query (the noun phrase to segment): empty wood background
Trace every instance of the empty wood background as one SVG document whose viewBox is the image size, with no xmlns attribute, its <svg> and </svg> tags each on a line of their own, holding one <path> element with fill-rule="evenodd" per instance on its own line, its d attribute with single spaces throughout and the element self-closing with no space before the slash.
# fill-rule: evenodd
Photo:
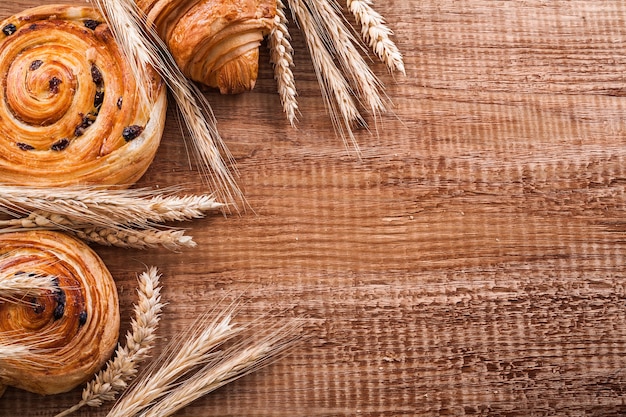
<svg viewBox="0 0 626 417">
<path fill-rule="evenodd" d="M 286 317 L 305 317 L 307 338 L 281 361 L 201 399 L 178 416 L 435 416 L 626 415 L 626 265 L 626 4 L 621 0 L 494 1 L 490 0 L 387 0 L 373 4 L 386 18 L 405 57 L 407 76 L 391 76 L 380 63 L 372 63 L 394 105 L 393 113 L 369 121 L 373 131 L 356 133 L 364 155 L 358 160 L 334 133 L 323 104 L 301 34 L 291 25 L 301 112 L 297 129 L 291 128 L 282 115 L 267 51 L 263 48 L 258 86 L 250 94 L 228 97 L 207 93 L 240 174 L 238 179 L 253 210 L 241 215 L 214 215 L 188 225 L 199 247 L 176 254 L 165 250 L 138 251 L 95 247 L 118 281 L 124 332 L 131 314 L 135 276 L 147 265 L 159 266 L 164 275 L 164 299 L 168 302 L 160 331 L 160 346 L 221 300 L 242 299 L 240 322 L 263 316 L 267 323 Z M 172 110 L 156 162 L 139 184 L 145 186 L 184 185 L 193 192 L 204 190 L 197 172 L 191 168 Z M 80 390 L 45 398 L 10 388 L 0 401 L 2 415 L 47 416 L 79 400 Z M 34 0 L 9 0 L 0 5 L 2 18 L 38 3 Z M 98 417 L 104 410 L 82 413 Z"/>
</svg>

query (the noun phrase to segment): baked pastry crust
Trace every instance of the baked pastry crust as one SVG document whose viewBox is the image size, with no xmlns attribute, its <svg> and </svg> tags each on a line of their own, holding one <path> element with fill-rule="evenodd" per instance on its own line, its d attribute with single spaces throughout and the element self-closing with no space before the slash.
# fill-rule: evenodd
<svg viewBox="0 0 626 417">
<path fill-rule="evenodd" d="M 14 359 L 0 359 L 0 386 L 12 386 L 40 394 L 54 394 L 69 391 L 92 377 L 110 357 L 117 343 L 120 323 L 118 297 L 115 284 L 108 270 L 100 258 L 84 243 L 61 232 L 47 231 L 29 231 L 0 234 L 0 270 L 54 276 L 58 287 L 55 291 L 31 297 L 20 302 L 0 302 L 0 338 L 18 343 L 25 341 L 35 346 L 37 358 L 32 360 Z"/>
<path fill-rule="evenodd" d="M 147 15 L 149 24 L 153 24 L 157 29 L 158 34 L 165 43 L 182 71 L 187 77 L 202 84 L 219 89 L 222 94 L 240 93 L 252 89 L 257 81 L 259 46 L 264 37 L 271 30 L 276 12 L 276 0 L 138 0 L 137 4 Z"/>
<path fill-rule="evenodd" d="M 96 185 L 114 185 L 129 186 L 143 175 L 154 158 L 163 133 L 166 111 L 166 88 L 154 70 L 147 68 L 144 77 L 149 81 L 154 103 L 137 94 L 137 81 L 101 15 L 93 8 L 62 5 L 50 5 L 29 9 L 3 20 L 0 25 L 0 182 L 7 184 L 37 186 Z"/>
</svg>

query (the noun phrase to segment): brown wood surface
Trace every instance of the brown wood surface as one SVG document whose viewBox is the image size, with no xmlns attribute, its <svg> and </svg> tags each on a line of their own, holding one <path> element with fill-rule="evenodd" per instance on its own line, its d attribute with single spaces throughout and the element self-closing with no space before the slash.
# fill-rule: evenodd
<svg viewBox="0 0 626 417">
<path fill-rule="evenodd" d="M 373 64 L 395 105 L 394 114 L 370 121 L 373 133 L 357 132 L 363 155 L 360 160 L 345 149 L 327 117 L 301 34 L 292 24 L 301 117 L 297 129 L 291 129 L 282 114 L 266 51 L 262 52 L 260 81 L 252 93 L 231 97 L 207 93 L 240 174 L 239 181 L 253 210 L 241 215 L 215 215 L 188 225 L 199 247 L 176 254 L 165 250 L 137 251 L 96 247 L 119 283 L 122 317 L 131 317 L 135 275 L 147 265 L 157 265 L 164 274 L 166 308 L 160 332 L 162 344 L 222 299 L 243 298 L 240 321 L 259 316 L 305 318 L 307 338 L 287 357 L 192 404 L 180 416 L 496 415 L 501 416 L 584 415 L 609 416 L 626 414 L 626 266 L 626 4 L 622 0 L 600 1 L 391 0 L 374 4 L 384 14 L 405 57 L 407 76 L 390 76 L 379 62 Z M 139 185 L 148 186 L 186 185 L 192 191 L 203 191 L 197 172 L 189 168 L 187 153 L 171 110 L 166 134 L 154 164 Z M 48 399 L 10 388 L 0 401 L 1 415 L 45 416 L 59 411 L 79 400 L 80 389 Z M 1 15 L 6 16 L 39 2 L 9 0 L 0 5 Z M 88 411 L 83 415 L 100 416 L 103 411 Z"/>
</svg>

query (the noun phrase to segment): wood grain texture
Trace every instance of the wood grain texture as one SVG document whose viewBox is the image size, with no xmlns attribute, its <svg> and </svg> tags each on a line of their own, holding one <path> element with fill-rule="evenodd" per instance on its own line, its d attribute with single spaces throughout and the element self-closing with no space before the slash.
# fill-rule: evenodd
<svg viewBox="0 0 626 417">
<path fill-rule="evenodd" d="M 207 93 L 240 174 L 239 181 L 254 211 L 239 215 L 217 216 L 188 224 L 199 248 L 178 253 L 156 250 L 145 252 L 96 247 L 119 284 L 122 317 L 130 317 L 135 275 L 145 264 L 159 266 L 164 273 L 166 310 L 160 332 L 163 344 L 199 314 L 224 299 L 243 298 L 240 321 L 261 317 L 305 317 L 308 338 L 283 360 L 194 403 L 179 416 L 410 416 L 548 416 L 614 416 L 626 414 L 626 287 L 624 283 L 626 250 L 626 4 L 622 1 L 587 1 L 391 0 L 374 4 L 384 14 L 405 57 L 407 77 L 388 75 L 382 65 L 373 63 L 395 105 L 393 114 L 370 121 L 373 133 L 357 133 L 364 154 L 360 161 L 344 148 L 325 112 L 301 34 L 291 25 L 296 57 L 295 73 L 302 115 L 297 129 L 291 129 L 281 113 L 267 51 L 262 52 L 259 83 L 252 93 L 231 97 Z M 170 108 L 166 135 L 155 162 L 139 185 L 160 186 L 183 184 L 193 190 L 203 190 L 197 172 L 191 169 L 174 113 Z M 46 399 L 10 388 L 0 401 L 1 415 L 47 416 L 70 405 L 80 397 L 80 390 Z M 7 0 L 0 7 L 5 16 L 36 2 Z M 83 415 L 98 416 L 102 411 L 88 411 Z"/>
</svg>

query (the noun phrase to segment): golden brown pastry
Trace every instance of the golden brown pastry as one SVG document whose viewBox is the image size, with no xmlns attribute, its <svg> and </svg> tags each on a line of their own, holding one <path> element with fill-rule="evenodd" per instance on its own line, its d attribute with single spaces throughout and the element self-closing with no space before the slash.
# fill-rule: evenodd
<svg viewBox="0 0 626 417">
<path fill-rule="evenodd" d="M 218 88 L 222 94 L 238 93 L 250 90 L 254 87 L 257 78 L 259 49 L 262 39 L 270 31 L 276 11 L 276 0 L 137 0 L 137 4 L 147 15 L 149 23 L 155 26 L 160 37 L 166 44 L 183 73 L 189 78 L 208 86 Z"/>
<path fill-rule="evenodd" d="M 0 339 L 17 343 L 25 341 L 36 346 L 37 357 L 31 361 L 20 359 L 0 359 L 0 386 L 13 386 L 40 394 L 52 394 L 68 391 L 92 377 L 110 357 L 117 342 L 119 331 L 119 310 L 116 286 L 108 270 L 98 256 L 85 244 L 60 232 L 44 231 L 28 231 L 0 235 L 0 270 L 4 272 L 25 273 L 54 276 L 56 289 L 20 302 L 0 301 Z"/>
<path fill-rule="evenodd" d="M 36 186 L 58 186 L 78 184 L 117 185 L 128 186 L 140 178 L 153 160 L 163 132 L 166 109 L 166 89 L 155 71 L 146 68 L 145 78 L 150 81 L 154 104 L 141 98 L 136 89 L 137 82 L 101 15 L 92 8 L 56 5 L 37 7 L 7 18 L 0 25 L 0 183 Z"/>
</svg>

